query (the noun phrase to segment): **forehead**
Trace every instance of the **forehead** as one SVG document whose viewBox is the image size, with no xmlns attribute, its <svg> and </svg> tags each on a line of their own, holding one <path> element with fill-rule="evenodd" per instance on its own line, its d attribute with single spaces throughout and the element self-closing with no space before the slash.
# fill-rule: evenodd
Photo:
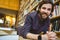
<svg viewBox="0 0 60 40">
<path fill-rule="evenodd" d="M 52 5 L 50 4 L 43 4 L 42 7 L 51 8 L 52 8 Z"/>
</svg>

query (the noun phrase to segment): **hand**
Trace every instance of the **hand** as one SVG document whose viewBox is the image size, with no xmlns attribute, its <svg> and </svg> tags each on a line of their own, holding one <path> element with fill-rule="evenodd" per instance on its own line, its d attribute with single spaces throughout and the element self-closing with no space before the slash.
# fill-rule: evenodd
<svg viewBox="0 0 60 40">
<path fill-rule="evenodd" d="M 56 40 L 57 37 L 55 32 L 47 32 L 48 40 Z"/>
<path fill-rule="evenodd" d="M 57 36 L 56 38 L 56 33 L 52 32 L 47 32 L 46 34 L 42 35 L 42 40 L 56 40 Z"/>
</svg>

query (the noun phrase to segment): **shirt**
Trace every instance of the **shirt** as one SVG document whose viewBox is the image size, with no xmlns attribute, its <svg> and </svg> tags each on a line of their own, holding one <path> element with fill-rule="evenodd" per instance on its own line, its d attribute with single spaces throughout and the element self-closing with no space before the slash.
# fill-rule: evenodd
<svg viewBox="0 0 60 40">
<path fill-rule="evenodd" d="M 42 22 L 39 17 L 37 12 L 33 12 L 29 14 L 28 14 L 25 20 L 25 22 L 24 26 L 23 26 L 21 31 L 20 31 L 22 36 L 25 38 L 26 38 L 27 33 L 39 34 L 40 32 L 44 32 L 48 31 L 49 26 L 50 22 L 49 18 L 46 18 L 48 19 Z"/>
</svg>

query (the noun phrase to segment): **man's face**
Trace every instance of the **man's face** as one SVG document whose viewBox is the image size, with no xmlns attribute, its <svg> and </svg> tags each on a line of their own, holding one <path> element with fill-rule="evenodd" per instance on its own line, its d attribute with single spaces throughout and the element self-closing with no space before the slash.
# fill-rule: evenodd
<svg viewBox="0 0 60 40">
<path fill-rule="evenodd" d="M 46 19 L 50 14 L 52 9 L 52 5 L 50 4 L 43 4 L 39 10 L 41 15 L 43 19 Z"/>
</svg>

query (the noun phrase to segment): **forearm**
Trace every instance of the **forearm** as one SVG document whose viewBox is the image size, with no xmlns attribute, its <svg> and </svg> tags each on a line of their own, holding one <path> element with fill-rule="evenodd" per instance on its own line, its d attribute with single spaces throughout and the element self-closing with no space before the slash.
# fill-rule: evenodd
<svg viewBox="0 0 60 40">
<path fill-rule="evenodd" d="M 30 39 L 38 40 L 38 36 L 40 35 L 36 34 L 29 33 L 25 36 Z"/>
</svg>

